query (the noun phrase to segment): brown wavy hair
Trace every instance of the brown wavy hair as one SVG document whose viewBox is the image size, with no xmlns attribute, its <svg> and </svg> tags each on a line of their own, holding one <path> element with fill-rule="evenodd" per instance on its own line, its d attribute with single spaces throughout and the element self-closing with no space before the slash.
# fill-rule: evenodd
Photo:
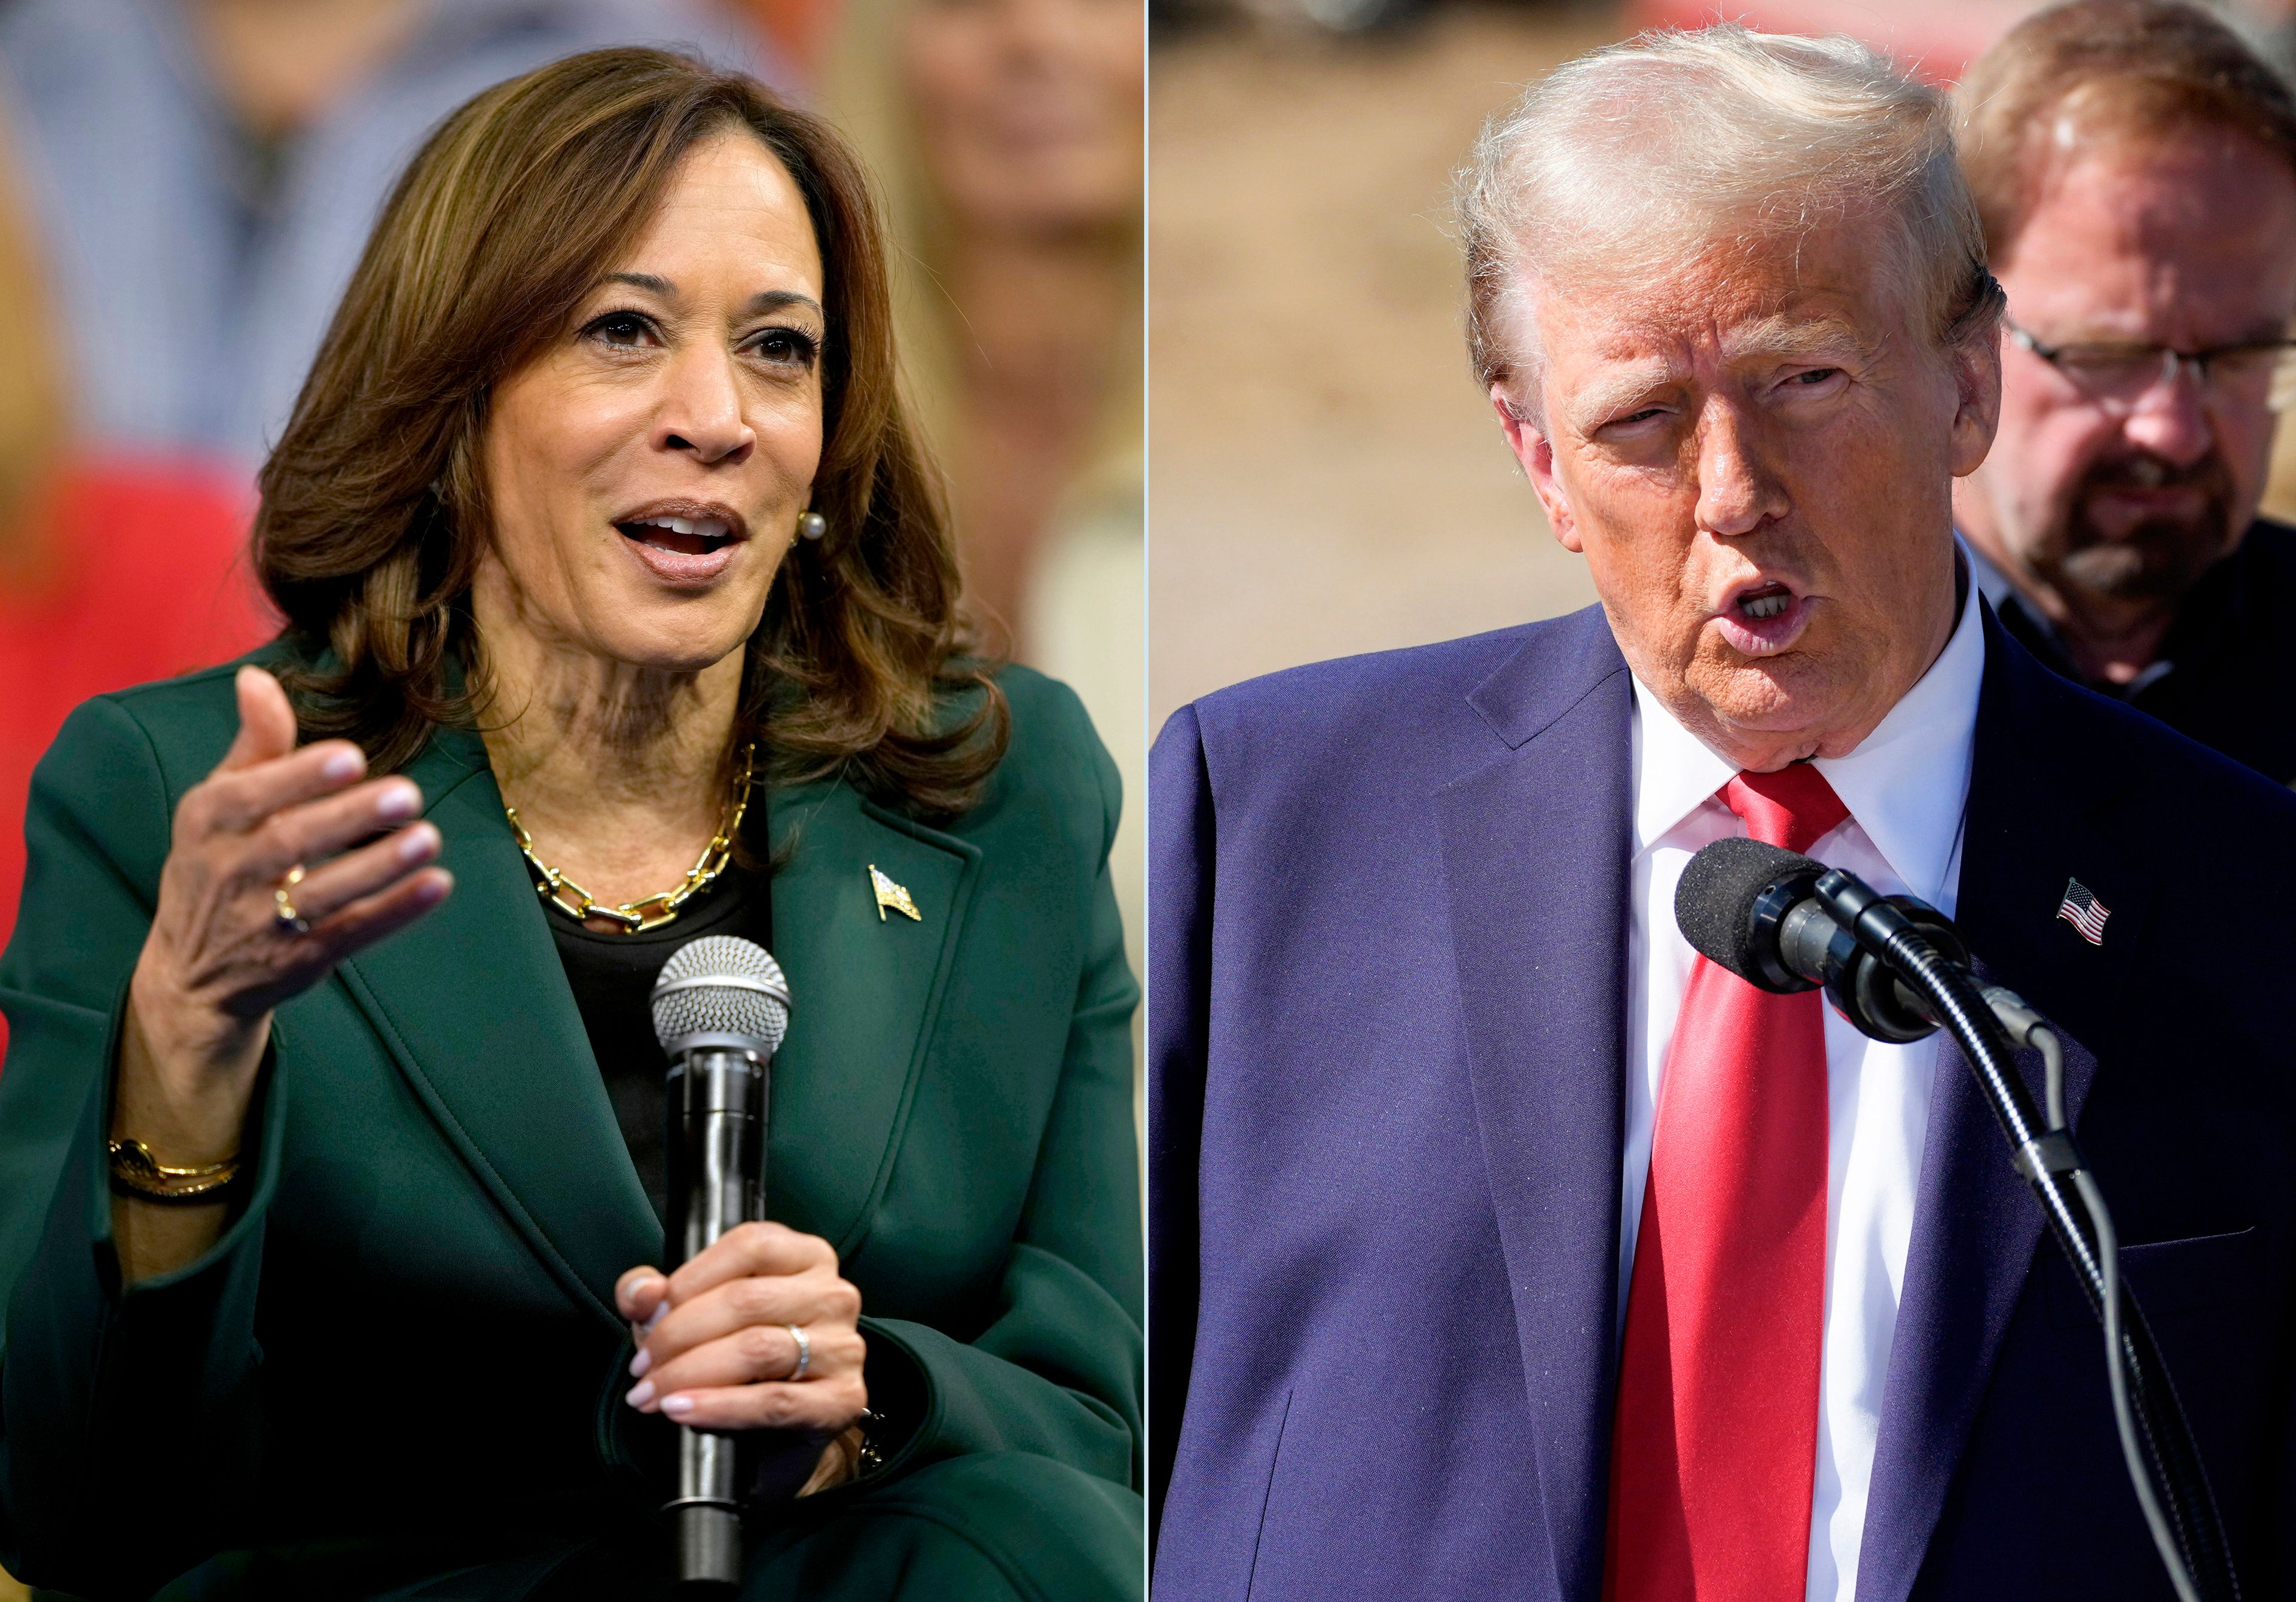
<svg viewBox="0 0 2296 1602">
<path fill-rule="evenodd" d="M 2059 129 L 2068 119 L 2083 137 L 2075 149 L 2118 137 L 2149 144 L 2196 130 L 2220 129 L 2247 136 L 2296 174 L 2296 97 L 2280 74 L 2217 16 L 2177 0 L 2076 0 L 2035 13 L 2010 30 L 1970 68 L 1959 88 L 1961 158 L 1995 263 L 2005 262 L 2051 175 L 2051 163 L 2064 159 Z"/>
<path fill-rule="evenodd" d="M 462 672 L 479 660 L 467 596 L 490 529 L 480 446 L 493 390 L 563 329 L 586 295 L 644 230 L 688 150 L 724 130 L 747 128 L 781 160 L 804 197 L 826 270 L 823 454 L 810 503 L 828 522 L 824 538 L 792 543 L 750 644 L 735 741 L 755 740 L 771 776 L 791 784 L 840 771 L 875 797 L 923 816 L 951 815 L 972 804 L 1006 746 L 1010 717 L 988 663 L 971 653 L 942 491 L 897 389 L 884 230 L 873 189 L 858 162 L 824 122 L 784 106 L 757 81 L 665 51 L 622 47 L 572 56 L 487 90 L 451 115 L 427 141 L 391 193 L 316 358 L 284 435 L 262 470 L 253 553 L 262 581 L 284 616 L 297 661 L 283 674 L 307 735 L 353 738 L 380 771 L 405 767 L 440 725 L 474 719 Z"/>
</svg>

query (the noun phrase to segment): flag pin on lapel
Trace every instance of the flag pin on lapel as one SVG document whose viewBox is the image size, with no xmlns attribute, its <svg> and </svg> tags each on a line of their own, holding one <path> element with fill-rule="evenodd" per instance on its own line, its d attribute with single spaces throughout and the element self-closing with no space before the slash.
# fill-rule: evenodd
<svg viewBox="0 0 2296 1602">
<path fill-rule="evenodd" d="M 873 864 L 869 864 L 868 872 L 881 922 L 885 922 L 888 909 L 897 911 L 915 921 L 922 921 L 922 916 L 908 891 L 879 870 Z"/>
<path fill-rule="evenodd" d="M 2088 888 L 2075 878 L 2070 880 L 2056 916 L 2072 924 L 2080 934 L 2093 945 L 2101 945 L 2103 928 L 2111 912 Z"/>
</svg>

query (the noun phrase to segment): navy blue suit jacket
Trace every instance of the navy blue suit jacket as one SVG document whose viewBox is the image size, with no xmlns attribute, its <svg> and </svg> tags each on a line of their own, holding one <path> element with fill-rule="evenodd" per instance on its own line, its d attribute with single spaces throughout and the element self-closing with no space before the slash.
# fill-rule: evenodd
<svg viewBox="0 0 2296 1602">
<path fill-rule="evenodd" d="M 1177 712 L 1159 738 L 1152 769 L 1152 1426 L 1159 1598 L 1599 1598 L 1614 1385 L 1630 803 L 1629 676 L 1598 610 L 1574 616 L 1422 649 L 1323 664 L 1234 686 Z M 2070 1040 L 2068 1103 L 2127 1246 L 2125 1266 L 2173 1373 L 2217 1490 L 2250 1598 L 2296 1594 L 2296 796 L 2157 724 L 2056 678 L 2003 634 L 1990 615 L 1956 920 L 1990 974 L 2052 1016 Z M 1960 1056 L 1939 1063 L 1860 1557 L 1858 1599 L 2169 1597 L 2116 1445 L 2099 1332 Z M 2101 946 L 2054 916 L 2073 875 L 2111 908 Z"/>
</svg>

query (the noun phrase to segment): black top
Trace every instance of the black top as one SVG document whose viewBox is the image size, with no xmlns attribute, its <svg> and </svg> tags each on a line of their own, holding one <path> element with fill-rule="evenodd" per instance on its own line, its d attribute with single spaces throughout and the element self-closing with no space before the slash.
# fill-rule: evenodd
<svg viewBox="0 0 2296 1602">
<path fill-rule="evenodd" d="M 2183 598 L 2154 665 L 2128 687 L 2085 680 L 2052 630 L 2011 591 L 2000 596 L 1996 609 L 2005 629 L 2059 674 L 2144 711 L 2181 733 L 2284 784 L 2296 783 L 2296 693 L 2291 693 L 2292 644 L 2296 642 L 2296 528 L 2259 518 L 2233 553 L 2212 567 Z"/>
<path fill-rule="evenodd" d="M 667 1118 L 665 1080 L 668 1064 L 652 1024 L 651 990 L 667 960 L 688 941 L 707 935 L 734 934 L 771 950 L 772 931 L 770 879 L 734 864 L 690 902 L 675 920 L 652 931 L 632 934 L 596 932 L 551 908 L 546 914 L 553 937 L 599 1065 L 620 1131 L 658 1216 L 667 1218 Z M 763 809 L 752 804 L 753 818 Z"/>
</svg>

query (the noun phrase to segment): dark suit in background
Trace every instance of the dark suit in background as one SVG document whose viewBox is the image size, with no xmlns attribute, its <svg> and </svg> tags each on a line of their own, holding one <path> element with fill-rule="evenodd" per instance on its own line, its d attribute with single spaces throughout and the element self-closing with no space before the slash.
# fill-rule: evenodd
<svg viewBox="0 0 2296 1602">
<path fill-rule="evenodd" d="M 1599 611 L 1418 650 L 1323 664 L 1232 687 L 1178 712 L 1152 761 L 1152 1487 L 1160 1502 L 1154 1587 L 1160 1599 L 1600 1598 L 1615 1376 L 1631 784 L 1629 675 Z M 2068 1107 L 2126 1242 L 2125 1266 L 2177 1378 L 2253 1598 L 2296 1590 L 2296 796 L 2041 669 L 1989 616 L 1956 919 L 1991 977 L 2021 991 L 2069 1037 Z M 2101 1336 L 1957 1051 L 1939 1056 L 1858 1571 L 1859 1602 L 2035 1596 L 2151 1599 L 2170 1594 L 2130 1490 L 2110 1412 Z M 2101 947 L 2054 916 L 2073 875 L 2112 910 Z"/>
<path fill-rule="evenodd" d="M 2296 785 L 2296 528 L 2268 519 L 2258 519 L 2235 548 L 2178 599 L 2176 619 L 2161 643 L 2154 666 L 2130 688 L 2089 685 L 2284 785 Z M 2005 629 L 2067 679 L 2087 685 L 2052 628 L 2019 597 L 2006 577 L 1987 565 L 1979 570 Z"/>
</svg>

